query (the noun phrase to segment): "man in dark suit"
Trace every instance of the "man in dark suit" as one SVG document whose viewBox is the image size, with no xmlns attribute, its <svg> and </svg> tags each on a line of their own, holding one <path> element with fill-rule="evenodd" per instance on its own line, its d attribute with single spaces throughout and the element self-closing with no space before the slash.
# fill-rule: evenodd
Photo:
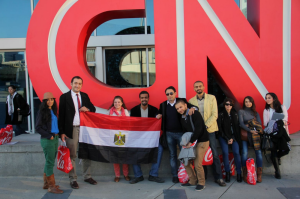
<svg viewBox="0 0 300 199">
<path fill-rule="evenodd" d="M 176 90 L 172 85 L 165 90 L 166 97 L 167 95 L 167 100 L 160 104 L 159 113 L 156 117 L 158 119 L 162 118 L 162 128 L 163 134 L 160 140 L 163 147 L 166 140 L 170 154 L 170 158 L 171 172 L 173 177 L 172 182 L 177 183 L 179 182 L 177 172 L 178 174 L 177 159 L 177 144 L 181 151 L 180 143 L 183 132 L 184 134 L 181 124 L 181 115 L 177 111 L 175 107 L 176 100 L 182 99 L 187 105 L 189 109 L 189 115 L 193 114 L 196 108 L 193 105 L 189 104 L 185 98 L 176 98 Z"/>
<path fill-rule="evenodd" d="M 72 162 L 73 168 L 69 173 L 70 184 L 73 189 L 78 189 L 79 187 L 77 182 L 76 167 L 75 161 L 77 156 L 77 151 L 79 139 L 80 123 L 80 116 L 79 112 L 86 112 L 88 111 L 95 112 L 96 110 L 94 106 L 91 102 L 87 94 L 80 91 L 82 87 L 83 82 L 82 77 L 76 76 L 71 79 L 71 85 L 72 89 L 68 92 L 61 95 L 59 105 L 59 122 L 58 120 L 59 129 L 62 141 L 66 141 L 66 144 L 70 151 L 70 157 Z M 91 178 L 91 172 L 90 174 L 91 165 L 91 161 L 86 159 L 82 160 L 83 167 L 84 181 L 94 185 L 98 183 Z"/>
<path fill-rule="evenodd" d="M 149 93 L 146 91 L 141 91 L 139 95 L 140 100 L 141 104 L 138 105 L 131 109 L 131 113 L 130 116 L 137 117 L 150 117 L 155 118 L 158 110 L 157 108 L 148 104 L 149 98 Z M 159 143 L 158 150 L 157 162 L 152 164 L 151 171 L 150 169 L 148 181 L 153 181 L 158 183 L 162 183 L 165 181 L 164 180 L 158 177 L 158 172 L 160 165 L 162 157 L 163 151 L 163 147 Z M 133 169 L 135 177 L 130 182 L 130 184 L 134 184 L 144 180 L 143 175 L 140 164 L 133 164 Z"/>
<path fill-rule="evenodd" d="M 13 125 L 13 128 L 15 132 L 15 136 L 21 135 L 22 134 L 26 134 L 25 130 L 21 128 L 22 120 L 22 112 L 27 113 L 28 113 L 29 110 L 27 104 L 25 100 L 21 95 L 16 92 L 16 87 L 13 85 L 9 85 L 8 88 L 9 95 L 7 96 L 6 105 L 6 115 L 5 124 L 9 124 Z M 20 115 L 20 119 L 19 117 Z"/>
</svg>

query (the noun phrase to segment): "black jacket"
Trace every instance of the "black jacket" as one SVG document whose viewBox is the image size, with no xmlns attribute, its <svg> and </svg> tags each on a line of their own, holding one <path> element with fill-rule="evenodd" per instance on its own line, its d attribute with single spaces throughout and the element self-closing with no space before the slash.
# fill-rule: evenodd
<svg viewBox="0 0 300 199">
<path fill-rule="evenodd" d="M 223 137 L 224 139 L 228 141 L 229 140 L 235 138 L 235 142 L 236 140 L 241 148 L 242 144 L 242 142 L 240 133 L 240 129 L 239 122 L 238 113 L 234 110 L 232 109 L 230 113 L 231 117 L 231 120 L 226 110 L 224 110 L 221 112 L 219 114 L 217 121 L 219 130 L 218 135 L 219 136 Z M 232 136 L 231 125 L 232 123 L 233 133 L 234 133 Z"/>
<path fill-rule="evenodd" d="M 130 116 L 137 117 L 141 117 L 141 104 L 140 104 L 136 106 L 131 109 L 131 111 Z M 152 118 L 156 117 L 156 115 L 158 111 L 159 110 L 155 107 L 148 104 L 148 117 L 152 117 Z"/>
<path fill-rule="evenodd" d="M 167 101 L 164 101 L 164 102 L 160 104 L 160 107 L 158 111 L 158 114 L 162 114 L 162 123 L 161 130 L 164 132 L 162 133 L 166 133 L 165 124 L 166 126 L 165 122 L 166 124 L 166 113 Z M 189 108 L 194 107 L 196 106 L 191 105 L 193 104 L 188 103 L 186 99 L 184 98 L 176 98 L 176 101 L 181 99 L 181 100 L 185 101 L 186 104 L 187 102 L 187 107 Z M 181 113 L 180 115 L 177 111 L 178 121 L 182 120 L 181 119 Z"/>
<path fill-rule="evenodd" d="M 181 123 L 184 132 L 193 132 L 193 134 L 190 141 L 192 143 L 196 140 L 198 140 L 198 144 L 200 142 L 204 142 L 209 141 L 209 134 L 207 130 L 203 119 L 199 111 L 195 111 L 193 115 L 189 116 L 189 115 L 185 118 L 181 118 Z M 191 123 L 190 118 L 192 118 L 192 122 L 194 126 L 194 130 Z"/>
<path fill-rule="evenodd" d="M 39 110 L 36 121 L 36 132 L 40 134 L 41 136 L 41 138 L 45 138 L 49 139 L 56 134 L 52 133 L 51 132 L 51 125 L 52 127 L 51 119 L 49 122 L 45 123 L 42 122 L 42 113 L 41 115 Z M 50 109 L 49 110 L 50 112 Z"/>
<path fill-rule="evenodd" d="M 75 108 L 72 97 L 71 92 L 70 90 L 69 92 L 65 93 L 60 96 L 59 109 L 58 125 L 59 129 L 59 134 L 65 134 L 67 137 L 72 138 L 73 130 L 73 121 L 75 114 Z M 91 112 L 95 112 L 96 110 L 94 106 L 91 102 L 87 94 L 83 92 L 80 92 L 81 98 L 81 104 L 82 108 L 84 106 L 90 110 Z"/>
<path fill-rule="evenodd" d="M 276 122 L 277 124 L 278 131 L 272 133 L 271 136 L 272 140 L 274 144 L 275 149 L 278 150 L 285 150 L 290 151 L 289 145 L 288 142 L 291 141 L 291 140 L 284 127 L 284 122 L 281 120 L 279 120 Z"/>
<path fill-rule="evenodd" d="M 13 99 L 14 109 L 13 117 L 13 121 L 11 121 L 11 116 L 8 115 L 8 105 L 6 102 L 6 115 L 5 124 L 9 124 L 14 125 L 23 123 L 21 122 L 23 121 L 18 121 L 18 113 L 17 109 L 20 108 L 21 111 L 26 111 L 25 109 L 29 109 L 27 108 L 27 104 L 25 100 L 21 95 L 17 93 Z"/>
</svg>

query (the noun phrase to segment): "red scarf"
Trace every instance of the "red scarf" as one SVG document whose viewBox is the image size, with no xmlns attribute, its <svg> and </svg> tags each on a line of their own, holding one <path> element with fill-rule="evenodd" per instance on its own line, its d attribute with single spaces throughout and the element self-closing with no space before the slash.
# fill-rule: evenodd
<svg viewBox="0 0 300 199">
<path fill-rule="evenodd" d="M 113 115 L 114 112 L 118 117 L 120 115 L 119 112 L 114 108 L 116 107 L 112 107 L 110 110 L 109 115 Z M 121 106 L 121 116 L 126 116 L 125 111 L 126 110 L 122 107 Z"/>
</svg>

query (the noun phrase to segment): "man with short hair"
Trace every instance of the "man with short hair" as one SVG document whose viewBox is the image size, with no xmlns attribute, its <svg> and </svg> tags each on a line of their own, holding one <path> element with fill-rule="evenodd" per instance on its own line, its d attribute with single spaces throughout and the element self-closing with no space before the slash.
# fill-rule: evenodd
<svg viewBox="0 0 300 199">
<path fill-rule="evenodd" d="M 139 97 L 141 104 L 138 105 L 131 109 L 131 111 L 130 116 L 137 117 L 150 117 L 155 118 L 158 110 L 157 108 L 148 104 L 149 98 L 149 93 L 146 91 L 141 91 L 139 95 Z M 162 179 L 158 177 L 158 172 L 160 165 L 163 153 L 163 147 L 159 143 L 158 150 L 157 162 L 152 164 L 151 171 L 150 169 L 148 181 L 153 181 L 158 183 L 162 183 L 166 182 Z M 133 164 L 133 169 L 135 177 L 130 182 L 130 184 L 134 184 L 144 180 L 143 175 L 140 164 Z"/>
<path fill-rule="evenodd" d="M 176 98 L 176 89 L 172 86 L 169 87 L 165 89 L 165 93 L 167 97 L 167 100 L 161 103 L 159 108 L 158 115 L 155 117 L 158 119 L 162 118 L 162 128 L 163 134 L 160 140 L 162 142 L 165 135 L 170 154 L 170 158 L 171 172 L 173 177 L 172 180 L 173 183 L 178 183 L 179 181 L 177 173 L 178 173 L 177 161 L 177 146 L 181 149 L 180 143 L 181 139 L 182 134 L 183 136 L 183 131 L 180 120 L 181 116 L 176 110 L 175 108 L 175 104 L 177 100 L 181 99 L 185 101 L 186 102 L 189 109 L 189 114 L 193 114 L 196 108 L 187 102 L 185 98 Z"/>
<path fill-rule="evenodd" d="M 202 117 L 198 111 L 195 111 L 193 115 L 189 116 L 188 113 L 189 109 L 187 107 L 187 103 L 182 100 L 178 100 L 175 105 L 176 110 L 182 115 L 181 119 L 181 123 L 184 132 L 194 132 L 191 136 L 189 141 L 185 147 L 190 148 L 193 143 L 197 141 L 195 146 L 196 150 L 195 155 L 197 156 L 194 160 L 194 165 L 195 171 L 193 168 L 193 160 L 189 160 L 187 165 L 184 166 L 189 177 L 189 182 L 182 184 L 183 187 L 190 186 L 196 186 L 195 191 L 202 191 L 205 187 L 205 176 L 202 164 L 203 159 L 207 150 L 209 146 L 209 136 L 207 131 Z"/>
<path fill-rule="evenodd" d="M 77 156 L 77 151 L 79 139 L 80 127 L 80 112 L 86 112 L 88 111 L 95 112 L 96 110 L 94 106 L 91 102 L 87 94 L 80 91 L 82 87 L 83 82 L 82 77 L 76 76 L 71 79 L 71 90 L 65 93 L 60 96 L 59 109 L 59 119 L 58 123 L 59 127 L 59 132 L 61 136 L 62 141 L 66 141 L 66 144 L 70 151 L 70 157 L 72 162 L 73 168 L 69 173 L 70 184 L 73 189 L 78 189 L 79 187 L 77 182 L 76 165 L 75 161 Z M 98 183 L 91 178 L 91 171 L 90 173 L 91 165 L 91 160 L 83 159 L 82 162 L 83 167 L 84 181 L 94 185 Z"/>
<path fill-rule="evenodd" d="M 25 100 L 21 95 L 16 92 L 16 87 L 13 85 L 9 85 L 8 88 L 9 95 L 7 96 L 6 105 L 6 115 L 5 124 L 8 124 L 13 125 L 13 128 L 15 132 L 15 136 L 21 135 L 22 134 L 26 134 L 25 130 L 21 128 L 22 120 L 22 116 L 19 117 L 20 114 L 21 116 L 21 111 L 29 112 L 27 104 Z"/>
<path fill-rule="evenodd" d="M 206 94 L 204 91 L 205 87 L 202 81 L 196 81 L 194 84 L 194 90 L 196 93 L 196 95 L 188 101 L 192 104 L 198 107 L 198 109 L 204 120 L 207 130 L 209 133 L 209 144 L 212 151 L 213 157 L 213 170 L 215 182 L 221 186 L 226 186 L 226 184 L 222 178 L 222 174 L 220 161 L 217 150 L 216 140 L 216 136 L 215 132 L 218 131 L 218 127 L 217 123 L 218 113 L 217 103 L 216 99 L 214 95 Z M 207 174 L 207 170 L 205 165 L 204 169 Z"/>
</svg>

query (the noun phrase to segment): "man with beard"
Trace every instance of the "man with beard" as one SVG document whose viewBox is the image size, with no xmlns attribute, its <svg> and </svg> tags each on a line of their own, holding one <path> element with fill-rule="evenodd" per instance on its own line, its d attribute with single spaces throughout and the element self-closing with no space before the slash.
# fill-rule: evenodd
<svg viewBox="0 0 300 199">
<path fill-rule="evenodd" d="M 184 132 L 193 132 L 185 148 L 190 148 L 193 142 L 197 141 L 194 147 L 196 148 L 195 152 L 196 158 L 193 160 L 189 160 L 187 165 L 184 166 L 189 177 L 189 182 L 180 185 L 183 187 L 192 186 L 196 186 L 195 191 L 202 191 L 205 187 L 205 177 L 203 168 L 202 163 L 206 150 L 207 151 L 209 144 L 209 135 L 206 129 L 203 119 L 198 111 L 195 111 L 193 115 L 190 116 L 187 114 L 189 110 L 186 103 L 182 100 L 178 100 L 175 105 L 176 111 L 182 115 L 181 119 L 181 123 Z M 194 163 L 194 170 L 193 167 L 193 161 Z"/>
<path fill-rule="evenodd" d="M 130 116 L 137 117 L 150 117 L 155 118 L 158 110 L 157 108 L 148 104 L 149 98 L 149 93 L 146 91 L 141 91 L 139 95 L 140 100 L 141 104 L 138 105 L 131 109 L 131 113 Z M 160 165 L 162 157 L 163 151 L 163 147 L 159 143 L 158 150 L 157 162 L 152 164 L 151 171 L 150 169 L 148 181 L 153 181 L 158 183 L 162 183 L 166 182 L 162 179 L 158 177 L 158 172 Z M 133 169 L 135 177 L 130 182 L 130 184 L 134 184 L 144 180 L 143 175 L 140 164 L 133 164 Z"/>
<path fill-rule="evenodd" d="M 205 87 L 202 81 L 196 81 L 194 84 L 194 91 L 198 94 L 189 100 L 189 103 L 193 104 L 193 105 L 198 107 L 198 109 L 204 120 L 206 128 L 209 133 L 209 144 L 212 151 L 213 157 L 213 170 L 215 182 L 221 186 L 226 186 L 226 184 L 222 178 L 222 174 L 220 161 L 217 150 L 216 141 L 216 137 L 215 132 L 218 131 L 217 119 L 218 117 L 218 111 L 217 104 L 215 96 L 208 94 L 207 95 L 204 91 Z M 205 165 L 204 167 L 205 175 L 207 175 L 207 169 Z"/>
</svg>

